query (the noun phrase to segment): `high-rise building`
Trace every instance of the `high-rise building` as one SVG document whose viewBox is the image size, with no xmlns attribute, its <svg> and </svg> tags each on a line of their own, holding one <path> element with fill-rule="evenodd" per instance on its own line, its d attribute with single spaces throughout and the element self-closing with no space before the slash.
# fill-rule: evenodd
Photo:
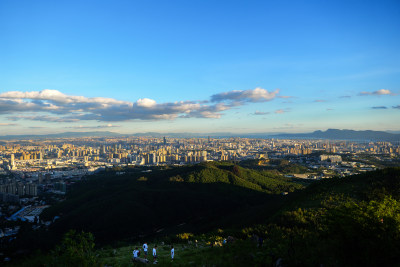
<svg viewBox="0 0 400 267">
<path fill-rule="evenodd" d="M 14 184 L 8 184 L 7 189 L 7 193 L 10 194 L 15 194 L 16 192 L 16 185 Z"/>
<path fill-rule="evenodd" d="M 20 183 L 19 183 L 17 187 L 17 193 L 20 197 L 21 196 L 25 195 L 25 188 L 24 184 Z"/>
<path fill-rule="evenodd" d="M 152 164 L 156 163 L 156 154 L 154 153 L 149 153 L 148 155 L 147 153 L 146 160 L 146 164 Z"/>
<path fill-rule="evenodd" d="M 3 184 L 4 185 L 0 185 L 0 193 L 7 193 L 7 185 Z"/>
<path fill-rule="evenodd" d="M 32 196 L 37 196 L 37 185 L 35 184 L 27 184 L 26 189 L 26 194 Z"/>
<path fill-rule="evenodd" d="M 10 161 L 10 169 L 13 170 L 15 169 L 15 158 L 14 154 L 11 154 Z"/>
<path fill-rule="evenodd" d="M 40 173 L 38 175 L 38 180 L 39 184 L 42 184 L 43 182 L 43 175 L 44 174 Z"/>
</svg>

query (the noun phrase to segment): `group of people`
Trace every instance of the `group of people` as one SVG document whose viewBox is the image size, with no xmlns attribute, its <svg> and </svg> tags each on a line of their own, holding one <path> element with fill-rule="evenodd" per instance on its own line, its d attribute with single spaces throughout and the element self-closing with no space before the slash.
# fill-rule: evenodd
<svg viewBox="0 0 400 267">
<path fill-rule="evenodd" d="M 147 261 L 148 261 L 147 257 L 148 253 L 148 246 L 146 241 L 143 245 L 144 258 L 146 262 Z M 133 251 L 133 260 L 135 261 L 139 258 L 140 254 L 140 250 L 136 247 Z M 155 245 L 152 251 L 153 259 L 154 263 L 157 263 L 157 245 Z M 175 255 L 174 251 L 174 247 L 172 245 L 171 248 L 171 261 L 173 261 Z"/>
</svg>

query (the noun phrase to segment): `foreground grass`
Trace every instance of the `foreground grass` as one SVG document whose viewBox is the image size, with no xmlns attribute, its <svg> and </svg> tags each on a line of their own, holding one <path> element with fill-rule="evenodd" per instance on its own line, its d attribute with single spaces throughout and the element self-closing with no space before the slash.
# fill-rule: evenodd
<svg viewBox="0 0 400 267">
<path fill-rule="evenodd" d="M 221 247 L 211 247 L 204 244 L 192 245 L 184 245 L 182 244 L 174 245 L 175 251 L 175 256 L 174 261 L 171 261 L 170 252 L 170 246 L 164 245 L 158 245 L 157 253 L 158 255 L 158 266 L 265 266 L 273 261 L 266 250 L 261 248 L 257 248 L 253 242 L 249 241 L 237 241 L 233 244 L 227 244 Z M 132 263 L 131 258 L 132 252 L 136 245 L 113 249 L 105 249 L 98 251 L 98 259 L 106 266 L 120 267 L 133 266 L 141 266 L 146 265 L 138 262 Z M 150 252 L 148 258 L 151 265 L 154 261 Z M 149 244 L 149 253 L 156 244 Z M 143 251 L 140 257 L 144 258 Z M 141 248 L 139 244 L 136 247 Z"/>
</svg>

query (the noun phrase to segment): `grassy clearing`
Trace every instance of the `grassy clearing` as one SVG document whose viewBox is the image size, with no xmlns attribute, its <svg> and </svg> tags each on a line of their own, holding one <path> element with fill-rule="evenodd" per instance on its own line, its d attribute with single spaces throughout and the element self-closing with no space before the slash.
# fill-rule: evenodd
<svg viewBox="0 0 400 267">
<path fill-rule="evenodd" d="M 221 247 L 211 247 L 203 243 L 199 243 L 197 247 L 195 245 L 181 244 L 174 245 L 175 251 L 175 259 L 171 261 L 169 245 L 158 245 L 157 253 L 158 255 L 158 266 L 262 266 L 272 261 L 266 249 L 259 249 L 252 241 L 237 241 L 233 244 L 227 244 Z M 119 267 L 134 266 L 142 266 L 146 264 L 131 261 L 132 252 L 136 245 L 114 249 L 104 249 L 99 251 L 99 260 L 107 266 Z M 153 257 L 149 255 L 150 264 L 153 264 Z M 149 244 L 150 252 L 155 244 Z M 144 257 L 142 251 L 140 257 Z M 139 244 L 136 247 L 141 248 Z"/>
</svg>

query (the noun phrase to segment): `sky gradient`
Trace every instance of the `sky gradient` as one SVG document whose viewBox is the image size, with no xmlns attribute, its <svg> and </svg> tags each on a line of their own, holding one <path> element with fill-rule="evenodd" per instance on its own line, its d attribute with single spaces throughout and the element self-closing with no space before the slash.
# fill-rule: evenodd
<svg viewBox="0 0 400 267">
<path fill-rule="evenodd" d="M 110 131 L 122 133 L 155 132 L 218 132 L 249 133 L 308 132 L 333 128 L 338 129 L 400 131 L 400 1 L 63 1 L 12 1 L 2 0 L 0 6 L 0 135 L 33 133 L 38 134 L 71 131 Z"/>
</svg>

